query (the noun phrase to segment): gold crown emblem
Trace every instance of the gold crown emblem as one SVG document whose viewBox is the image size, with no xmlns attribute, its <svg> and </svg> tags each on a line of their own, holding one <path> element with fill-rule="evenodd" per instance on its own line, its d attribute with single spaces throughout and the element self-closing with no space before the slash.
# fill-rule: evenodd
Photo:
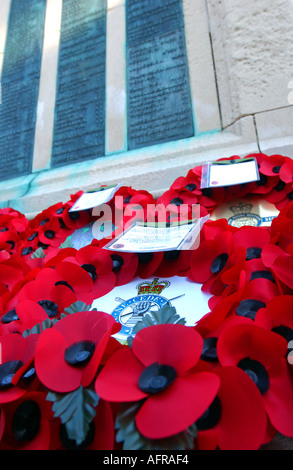
<svg viewBox="0 0 293 470">
<path fill-rule="evenodd" d="M 145 282 L 141 283 L 137 286 L 138 292 L 139 295 L 148 294 L 154 294 L 159 295 L 166 288 L 170 285 L 170 281 L 162 281 L 158 282 L 160 278 L 156 278 L 151 282 Z"/>
<path fill-rule="evenodd" d="M 252 204 L 245 204 L 241 202 L 236 206 L 233 206 L 229 209 L 236 215 L 240 215 L 247 214 L 251 213 L 252 208 Z"/>
</svg>

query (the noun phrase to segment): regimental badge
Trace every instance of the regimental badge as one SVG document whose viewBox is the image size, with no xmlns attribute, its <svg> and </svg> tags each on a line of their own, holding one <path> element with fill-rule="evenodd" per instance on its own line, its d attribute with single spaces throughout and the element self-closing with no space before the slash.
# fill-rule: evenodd
<svg viewBox="0 0 293 470">
<path fill-rule="evenodd" d="M 237 205 L 230 207 L 230 211 L 235 215 L 231 217 L 228 220 L 229 225 L 236 227 L 249 226 L 260 226 L 262 223 L 262 219 L 259 215 L 252 212 L 253 205 L 248 203 L 239 202 Z"/>
<path fill-rule="evenodd" d="M 244 200 L 237 199 L 219 205 L 213 212 L 211 216 L 211 220 L 217 220 L 223 218 L 227 220 L 229 225 L 239 228 L 243 226 L 253 226 L 257 227 L 262 226 L 270 226 L 274 218 L 278 216 L 279 210 L 272 204 L 258 197 L 251 197 Z"/>
<path fill-rule="evenodd" d="M 113 310 L 112 314 L 116 321 L 120 323 L 122 326 L 118 336 L 126 338 L 133 335 L 132 331 L 135 325 L 142 320 L 145 315 L 152 311 L 156 311 L 167 305 L 171 306 L 171 302 L 185 295 L 186 294 L 180 295 L 172 299 L 169 299 L 161 295 L 170 285 L 170 281 L 160 281 L 158 277 L 149 282 L 141 282 L 136 286 L 137 292 L 136 296 L 126 300 L 116 297 L 115 300 L 120 304 Z"/>
</svg>

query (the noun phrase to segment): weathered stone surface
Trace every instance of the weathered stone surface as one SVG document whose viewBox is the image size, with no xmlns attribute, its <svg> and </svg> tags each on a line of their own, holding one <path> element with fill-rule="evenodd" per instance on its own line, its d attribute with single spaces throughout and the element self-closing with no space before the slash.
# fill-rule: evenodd
<svg viewBox="0 0 293 470">
<path fill-rule="evenodd" d="M 181 0 L 154 0 L 150 2 L 146 0 L 126 0 L 127 47 L 127 92 L 128 114 L 128 146 L 130 150 L 156 144 L 194 136 L 194 131 L 186 54 L 183 14 Z"/>
<path fill-rule="evenodd" d="M 291 0 L 276 0 L 273 4 L 263 0 L 248 0 L 244 2 L 240 0 L 208 0 L 208 4 L 217 76 L 224 127 L 230 124 L 241 116 L 288 106 L 288 83 L 293 77 L 293 5 Z"/>
<path fill-rule="evenodd" d="M 0 130 L 0 179 L 5 180 L 30 173 L 32 164 L 35 124 L 39 84 L 44 22 L 46 7 L 46 0 L 28 0 L 24 2 L 20 0 L 12 0 L 10 10 L 1 80 Z"/>
<path fill-rule="evenodd" d="M 81 0 L 77 1 L 63 0 L 63 4 L 59 60 L 57 84 L 57 94 L 55 112 L 55 121 L 52 154 L 52 167 L 57 167 L 90 159 L 94 159 L 105 154 L 105 66 L 106 40 L 106 0 Z"/>
</svg>

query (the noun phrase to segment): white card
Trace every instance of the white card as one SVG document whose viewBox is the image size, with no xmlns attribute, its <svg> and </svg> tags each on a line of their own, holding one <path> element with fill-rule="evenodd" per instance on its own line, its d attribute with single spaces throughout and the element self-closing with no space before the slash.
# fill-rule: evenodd
<svg viewBox="0 0 293 470">
<path fill-rule="evenodd" d="M 216 162 L 208 165 L 206 179 L 206 181 L 203 181 L 202 187 L 219 187 L 230 186 L 245 183 L 251 182 L 259 180 L 259 175 L 257 163 L 256 159 L 252 158 L 253 159 L 248 159 L 234 160 L 234 163 L 226 163 Z"/>
<path fill-rule="evenodd" d="M 170 225 L 170 227 L 162 226 L 153 226 L 149 224 L 136 223 L 127 230 L 105 246 L 104 248 L 113 251 L 128 252 L 132 252 L 136 253 L 141 252 L 150 252 L 165 251 L 180 250 L 195 249 L 199 244 L 199 235 L 204 217 L 191 223 L 187 223 L 176 225 Z"/>
<path fill-rule="evenodd" d="M 149 315 L 152 311 L 156 311 L 167 305 L 175 308 L 180 318 L 184 318 L 187 326 L 193 326 L 205 315 L 211 311 L 208 305 L 211 295 L 203 292 L 201 289 L 202 285 L 192 282 L 186 278 L 176 276 L 169 278 L 159 278 L 153 277 L 144 280 L 137 277 L 126 285 L 116 287 L 109 293 L 102 297 L 94 300 L 91 307 L 109 314 L 113 316 L 117 322 L 121 324 L 121 330 L 114 336 L 119 340 L 125 341 L 128 336 L 134 336 L 132 331 L 135 325 L 142 320 L 145 315 Z"/>
<path fill-rule="evenodd" d="M 121 182 L 120 184 L 113 186 L 108 186 L 104 188 L 102 187 L 95 191 L 87 192 L 81 195 L 79 199 L 75 203 L 70 210 L 70 212 L 76 211 L 80 211 L 90 209 L 105 204 L 111 200 L 116 192 L 122 186 Z"/>
</svg>

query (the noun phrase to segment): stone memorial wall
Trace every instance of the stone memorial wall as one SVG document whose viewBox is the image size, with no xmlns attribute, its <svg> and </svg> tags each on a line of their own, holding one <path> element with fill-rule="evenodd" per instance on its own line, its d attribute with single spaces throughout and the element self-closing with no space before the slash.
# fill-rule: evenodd
<svg viewBox="0 0 293 470">
<path fill-rule="evenodd" d="M 105 149 L 105 62 L 106 40 L 106 0 L 63 0 L 63 7 L 58 69 L 57 88 L 52 156 L 52 168 L 103 156 Z"/>
<path fill-rule="evenodd" d="M 46 0 L 12 0 L 7 31 L 7 35 L 1 80 L 0 131 L 0 181 L 31 173 L 34 143 L 34 137 L 38 96 L 44 25 L 46 6 Z"/>
<path fill-rule="evenodd" d="M 127 67 L 128 139 L 129 150 L 151 145 L 193 136 L 194 131 L 185 41 L 184 24 L 181 0 L 171 0 L 167 2 L 160 0 L 127 0 L 126 7 L 127 42 Z"/>
</svg>

